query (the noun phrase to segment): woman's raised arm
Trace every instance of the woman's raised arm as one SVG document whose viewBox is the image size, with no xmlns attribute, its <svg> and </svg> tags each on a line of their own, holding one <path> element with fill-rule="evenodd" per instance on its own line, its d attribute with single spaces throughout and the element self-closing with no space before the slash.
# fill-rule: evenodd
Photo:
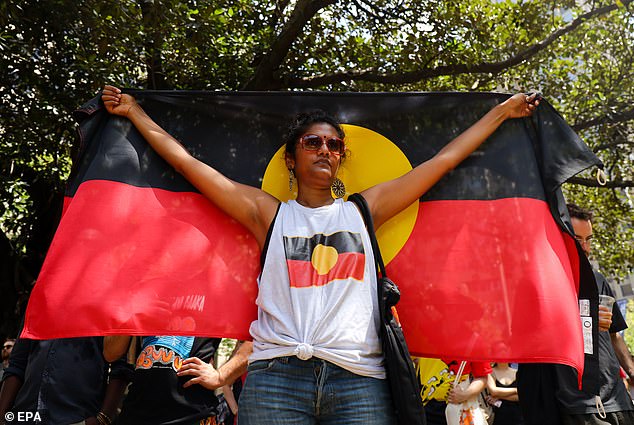
<svg viewBox="0 0 634 425">
<path fill-rule="evenodd" d="M 376 185 L 362 192 L 370 207 L 376 228 L 417 200 L 448 172 L 454 168 L 474 151 L 507 119 L 525 117 L 530 116 L 539 103 L 537 95 L 516 94 L 502 103 L 494 107 L 483 117 L 444 147 L 433 157 L 399 178 Z"/>
<path fill-rule="evenodd" d="M 165 131 L 148 116 L 132 96 L 121 93 L 120 89 L 106 84 L 102 93 L 102 99 L 108 112 L 128 118 L 155 151 L 181 174 L 207 198 L 229 215 L 234 218 L 252 232 L 262 248 L 269 227 L 275 214 L 279 201 L 272 196 L 257 188 L 236 182 L 228 178 L 210 166 L 193 157 L 179 142 Z"/>
</svg>

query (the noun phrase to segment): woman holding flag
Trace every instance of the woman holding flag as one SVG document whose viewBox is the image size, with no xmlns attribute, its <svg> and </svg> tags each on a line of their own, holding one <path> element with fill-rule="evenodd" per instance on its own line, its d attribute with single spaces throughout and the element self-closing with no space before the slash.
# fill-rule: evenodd
<svg viewBox="0 0 634 425">
<path fill-rule="evenodd" d="M 378 316 L 375 266 L 368 235 L 362 217 L 354 204 L 332 196 L 331 186 L 335 183 L 339 166 L 346 156 L 345 135 L 338 122 L 321 111 L 301 114 L 294 120 L 285 139 L 285 160 L 289 173 L 289 186 L 298 185 L 297 199 L 282 203 L 261 189 L 235 182 L 194 157 L 177 141 L 153 121 L 131 96 L 112 86 L 106 85 L 101 96 L 109 113 L 128 118 L 152 147 L 208 199 L 252 232 L 260 247 L 266 254 L 259 280 L 258 317 L 252 324 L 253 350 L 249 358 L 248 375 L 239 403 L 240 424 L 390 424 L 395 423 L 378 334 Z M 507 119 L 530 116 L 539 102 L 536 95 L 517 94 L 494 108 L 430 159 L 399 178 L 376 185 L 360 192 L 369 205 L 376 228 L 417 200 L 443 176 L 473 152 Z M 211 388 L 218 388 L 240 372 L 232 369 L 229 376 L 207 364 L 185 361 L 178 375 L 194 377 L 189 382 Z"/>
</svg>

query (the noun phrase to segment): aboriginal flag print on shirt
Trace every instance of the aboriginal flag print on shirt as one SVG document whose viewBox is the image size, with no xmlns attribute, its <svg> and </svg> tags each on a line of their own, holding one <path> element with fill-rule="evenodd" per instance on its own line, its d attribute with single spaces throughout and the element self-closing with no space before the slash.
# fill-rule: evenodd
<svg viewBox="0 0 634 425">
<path fill-rule="evenodd" d="M 591 311 L 597 311 L 598 296 L 593 276 L 580 269 L 588 262 L 571 235 L 560 186 L 569 178 L 600 161 L 545 99 L 532 117 L 505 121 L 476 152 L 443 178 L 427 193 L 376 231 L 389 276 L 398 284 L 402 296 L 397 309 L 412 355 L 480 361 L 560 363 L 583 368 L 583 337 L 579 319 L 579 296 L 590 301 Z M 23 337 L 40 339 L 112 334 L 210 336 L 249 339 L 249 325 L 256 319 L 260 249 L 252 234 L 203 196 L 151 149 L 128 119 L 107 114 L 98 96 L 76 113 L 82 145 L 67 187 L 65 210 L 28 304 Z M 126 91 L 135 96 L 149 116 L 184 145 L 193 155 L 236 182 L 261 188 L 282 201 L 293 199 L 281 141 L 290 120 L 298 113 L 321 108 L 343 122 L 349 153 L 337 173 L 350 194 L 400 176 L 427 160 L 509 95 L 497 93 L 381 93 Z M 337 249 L 337 262 L 324 276 L 334 255 L 317 255 L 317 281 L 324 283 L 340 275 L 338 262 L 358 252 L 337 243 L 313 240 L 298 242 L 306 254 L 288 261 L 308 265 L 317 246 Z M 311 236 L 326 230 L 314 229 L 285 236 Z M 301 271 L 292 278 L 295 285 L 306 285 Z M 354 268 L 344 267 L 346 276 L 355 276 Z M 447 331 L 447 321 L 458 324 Z"/>
<path fill-rule="evenodd" d="M 284 247 L 289 274 L 290 286 L 297 288 L 326 285 L 335 280 L 353 279 L 359 281 L 363 280 L 365 263 L 365 257 L 361 235 L 345 231 L 341 231 L 329 235 L 317 234 L 311 237 L 284 237 Z"/>
</svg>

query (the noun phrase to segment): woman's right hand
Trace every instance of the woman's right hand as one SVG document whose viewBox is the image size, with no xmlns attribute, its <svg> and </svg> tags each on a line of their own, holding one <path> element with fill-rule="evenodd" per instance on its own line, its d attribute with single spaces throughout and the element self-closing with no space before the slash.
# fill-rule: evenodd
<svg viewBox="0 0 634 425">
<path fill-rule="evenodd" d="M 109 85 L 105 85 L 101 97 L 108 112 L 112 114 L 127 117 L 132 108 L 138 105 L 134 97 L 130 95 L 121 93 L 119 88 Z"/>
</svg>

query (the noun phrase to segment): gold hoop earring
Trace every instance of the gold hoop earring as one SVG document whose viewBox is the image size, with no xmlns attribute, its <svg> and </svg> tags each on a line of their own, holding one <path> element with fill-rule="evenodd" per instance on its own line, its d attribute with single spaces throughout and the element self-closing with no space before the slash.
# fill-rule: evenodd
<svg viewBox="0 0 634 425">
<path fill-rule="evenodd" d="M 293 181 L 295 176 L 294 175 L 294 171 L 293 169 L 289 169 L 289 191 L 292 192 L 293 188 Z"/>
<path fill-rule="evenodd" d="M 331 186 L 331 190 L 337 199 L 338 198 L 342 198 L 344 197 L 346 193 L 346 189 L 344 184 L 343 181 L 338 178 L 335 178 Z"/>
</svg>

